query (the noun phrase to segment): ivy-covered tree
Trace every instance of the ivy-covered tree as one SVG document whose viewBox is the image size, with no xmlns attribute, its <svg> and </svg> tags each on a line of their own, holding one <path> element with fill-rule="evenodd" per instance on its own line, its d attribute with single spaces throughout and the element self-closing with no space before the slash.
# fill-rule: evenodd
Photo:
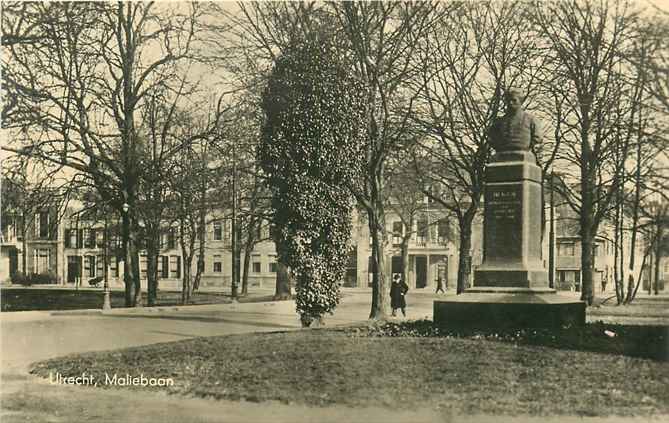
<svg viewBox="0 0 669 423">
<path fill-rule="evenodd" d="M 344 184 L 359 175 L 360 139 L 364 137 L 366 111 L 363 87 L 352 78 L 350 70 L 338 54 L 333 42 L 316 37 L 314 39 L 298 42 L 289 47 L 276 62 L 263 97 L 263 109 L 266 116 L 259 153 L 261 164 L 272 193 L 272 204 L 277 232 L 275 237 L 279 259 L 290 266 L 296 279 L 296 306 L 303 325 L 307 326 L 334 310 L 339 300 L 338 288 L 344 277 L 351 232 L 351 217 L 353 198 Z"/>
</svg>

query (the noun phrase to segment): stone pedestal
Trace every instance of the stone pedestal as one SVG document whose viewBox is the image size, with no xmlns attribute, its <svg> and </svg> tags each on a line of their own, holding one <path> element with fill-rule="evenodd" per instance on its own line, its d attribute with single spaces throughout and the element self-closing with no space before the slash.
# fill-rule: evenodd
<svg viewBox="0 0 669 423">
<path fill-rule="evenodd" d="M 499 327 L 540 327 L 585 324 L 585 303 L 555 294 L 555 290 L 548 288 L 548 273 L 543 267 L 541 242 L 542 238 L 542 175 L 532 152 L 500 152 L 486 169 L 486 178 L 484 211 L 483 262 L 475 271 L 473 287 L 449 301 L 434 301 L 434 324 L 443 327 L 455 327 L 462 326 L 486 328 Z"/>
</svg>

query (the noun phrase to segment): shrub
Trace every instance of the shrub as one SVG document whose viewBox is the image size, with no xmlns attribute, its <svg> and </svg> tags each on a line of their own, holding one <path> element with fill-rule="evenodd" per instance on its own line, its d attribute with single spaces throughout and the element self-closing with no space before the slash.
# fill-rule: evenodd
<svg viewBox="0 0 669 423">
<path fill-rule="evenodd" d="M 37 273 L 33 273 L 26 275 L 21 272 L 16 272 L 11 279 L 12 283 L 24 286 L 29 286 L 37 284 L 58 284 L 58 276 L 51 272 Z"/>
<path fill-rule="evenodd" d="M 279 261 L 290 267 L 296 279 L 296 307 L 304 327 L 333 311 L 339 301 L 338 287 L 344 280 L 351 230 L 350 216 L 353 206 L 353 199 L 346 184 L 356 180 L 359 172 L 359 158 L 362 154 L 360 140 L 364 138 L 366 111 L 362 86 L 350 76 L 350 70 L 339 56 L 335 45 L 324 39 L 299 43 L 286 50 L 276 63 L 263 98 L 263 109 L 266 116 L 259 156 L 271 190 Z"/>
<path fill-rule="evenodd" d="M 30 285 L 30 282 L 27 276 L 21 272 L 16 272 L 11 276 L 11 280 L 12 284 L 25 285 Z"/>
</svg>

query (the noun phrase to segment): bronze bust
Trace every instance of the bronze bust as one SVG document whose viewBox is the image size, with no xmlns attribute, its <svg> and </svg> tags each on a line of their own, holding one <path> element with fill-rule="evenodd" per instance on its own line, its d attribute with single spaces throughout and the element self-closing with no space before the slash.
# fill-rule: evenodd
<svg viewBox="0 0 669 423">
<path fill-rule="evenodd" d="M 522 93 L 516 89 L 508 89 L 504 96 L 507 109 L 506 113 L 503 117 L 495 119 L 490 128 L 489 134 L 491 145 L 496 152 L 519 151 L 533 151 L 536 145 L 540 143 L 539 123 L 537 119 L 527 112 L 522 109 L 522 104 L 524 99 Z"/>
</svg>

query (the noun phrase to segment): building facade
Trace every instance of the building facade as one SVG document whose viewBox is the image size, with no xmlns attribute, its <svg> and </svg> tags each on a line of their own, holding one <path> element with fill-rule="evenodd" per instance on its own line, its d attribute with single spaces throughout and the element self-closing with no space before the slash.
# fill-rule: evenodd
<svg viewBox="0 0 669 423">
<path fill-rule="evenodd" d="M 86 219 L 74 210 L 68 210 L 60 220 L 56 210 L 40 211 L 26 228 L 18 219 L 14 222 L 4 219 L 0 260 L 0 281 L 7 282 L 15 272 L 23 272 L 25 261 L 25 273 L 51 274 L 53 283 L 69 286 L 88 286 L 90 279 L 107 277 L 111 287 L 123 286 L 123 265 L 117 221 L 100 222 Z M 407 284 L 413 289 L 434 289 L 441 278 L 449 289 L 455 288 L 459 261 L 457 222 L 426 202 L 426 207 L 415 218 L 411 228 L 407 228 L 397 214 L 389 209 L 386 214 L 385 275 L 401 273 L 401 242 L 403 236 L 409 235 L 407 271 Z M 205 233 L 205 252 L 200 286 L 211 288 L 230 286 L 232 264 L 230 219 L 210 218 Z M 555 222 L 555 287 L 561 290 L 580 290 L 581 278 L 580 253 L 580 240 L 565 216 L 569 213 L 562 210 Z M 352 245 L 343 286 L 364 288 L 371 286 L 373 271 L 370 233 L 364 213 L 353 213 Z M 269 238 L 269 225 L 263 225 L 255 236 L 263 241 L 256 243 L 249 256 L 249 286 L 274 287 L 277 269 L 277 256 L 274 244 Z M 180 290 L 182 282 L 184 259 L 175 228 L 166 227 L 161 237 L 161 246 L 158 262 L 159 289 Z M 598 237 L 596 241 L 594 283 L 597 292 L 613 290 L 613 245 L 609 237 Z M 482 260 L 482 222 L 479 218 L 473 225 L 469 276 Z M 146 289 L 147 259 L 145 252 L 140 252 L 140 278 Z M 548 269 L 548 224 L 543 244 L 544 265 Z M 196 270 L 198 257 L 194 254 L 191 265 L 193 275 Z M 662 279 L 669 264 L 661 267 Z"/>
</svg>

